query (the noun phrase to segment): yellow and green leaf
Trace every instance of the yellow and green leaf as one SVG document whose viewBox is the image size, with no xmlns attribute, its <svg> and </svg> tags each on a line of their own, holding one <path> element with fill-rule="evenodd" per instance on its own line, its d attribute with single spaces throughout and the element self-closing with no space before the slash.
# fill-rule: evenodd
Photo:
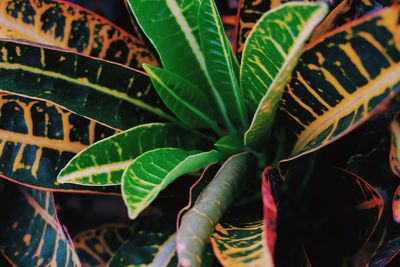
<svg viewBox="0 0 400 267">
<path fill-rule="evenodd" d="M 189 151 L 178 148 L 159 148 L 147 152 L 137 157 L 129 167 L 125 171 L 122 178 L 122 194 L 131 219 L 135 219 L 143 209 L 144 209 L 157 197 L 159 193 L 180 176 L 200 170 L 211 164 L 220 162 L 224 159 L 223 154 L 215 150 L 207 152 L 193 151 Z"/>
<path fill-rule="evenodd" d="M 15 192 L 15 197 L 6 200 L 11 212 L 3 215 L 2 222 L 5 226 L 1 231 L 0 249 L 1 253 L 5 255 L 10 263 L 14 266 L 80 266 L 79 260 L 76 254 L 71 241 L 58 220 L 53 196 L 52 192 L 48 192 L 25 188 L 7 188 Z"/>
<path fill-rule="evenodd" d="M 173 124 L 152 123 L 141 125 L 102 140 L 87 148 L 74 157 L 58 175 L 58 182 L 63 183 L 70 183 L 84 185 L 120 185 L 123 172 L 134 162 L 135 158 L 148 151 L 164 147 L 180 147 L 183 149 L 194 149 L 204 147 L 206 144 L 203 139 L 195 137 L 193 133 Z"/>
<path fill-rule="evenodd" d="M 118 129 L 127 129 L 148 121 L 175 120 L 162 110 L 163 106 L 157 94 L 152 90 L 148 77 L 143 73 L 121 65 L 64 51 L 59 51 L 52 48 L 38 47 L 19 42 L 2 40 L 0 44 L 0 91 L 8 92 L 51 101 L 81 115 Z"/>
<path fill-rule="evenodd" d="M 250 112 L 255 113 L 250 128 L 246 131 L 244 141 L 245 145 L 256 147 L 266 143 L 270 131 L 273 123 L 278 106 L 286 84 L 303 50 L 304 45 L 315 27 L 323 18 L 328 10 L 327 4 L 319 3 L 288 3 L 266 13 L 259 21 L 251 33 L 245 45 L 241 67 L 240 80 L 247 107 Z"/>
<path fill-rule="evenodd" d="M 157 64 L 153 56 L 140 39 L 130 34 L 98 15 L 90 11 L 65 1 L 51 0 L 27 0 L 21 1 L 9 0 L 5 0 L 0 2 L 0 38 L 15 38 L 22 39 L 46 45 L 50 45 L 79 53 L 85 55 L 105 59 L 135 68 L 140 68 L 143 63 Z"/>
<path fill-rule="evenodd" d="M 37 100 L 33 100 L 11 95 L 0 95 L 0 174 L 7 179 L 27 186 L 58 191 L 101 192 L 106 192 L 105 187 L 81 187 L 73 185 L 64 185 L 57 183 L 56 178 L 58 173 L 74 155 L 92 143 L 115 133 L 115 130 L 105 127 L 95 122 L 69 112 L 53 104 Z"/>
<path fill-rule="evenodd" d="M 400 90 L 400 39 L 398 34 L 400 30 L 399 17 L 399 6 L 393 6 L 346 25 L 328 34 L 318 41 L 310 45 L 297 66 L 282 98 L 280 116 L 278 120 L 283 125 L 289 141 L 293 142 L 291 157 L 299 156 L 319 148 L 330 143 L 344 135 L 368 119 L 384 107 Z"/>
</svg>

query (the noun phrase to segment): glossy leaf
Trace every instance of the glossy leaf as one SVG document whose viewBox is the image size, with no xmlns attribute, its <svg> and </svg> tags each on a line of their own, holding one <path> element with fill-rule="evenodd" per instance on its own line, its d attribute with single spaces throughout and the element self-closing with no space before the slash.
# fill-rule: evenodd
<svg viewBox="0 0 400 267">
<path fill-rule="evenodd" d="M 61 185 L 56 180 L 57 174 L 75 154 L 96 141 L 115 133 L 116 131 L 65 110 L 53 104 L 37 100 L 32 100 L 10 95 L 0 95 L 0 174 L 7 179 L 27 186 L 58 191 L 75 191 L 84 193 L 91 192 L 118 192 L 113 189 L 109 190 L 102 187 L 81 187 L 73 185 Z"/>
<path fill-rule="evenodd" d="M 137 157 L 146 152 L 157 148 L 178 146 L 184 149 L 193 149 L 197 148 L 206 143 L 201 138 L 194 136 L 193 133 L 173 124 L 153 123 L 149 124 L 144 124 L 102 140 L 82 151 L 72 159 L 64 169 L 60 173 L 58 177 L 59 183 L 69 183 L 85 185 L 120 185 L 122 176 L 125 169 L 129 167 Z"/>
<path fill-rule="evenodd" d="M 243 127 L 247 127 L 247 116 L 242 94 L 236 74 L 234 70 L 239 68 L 236 58 L 233 56 L 232 49 L 225 33 L 221 19 L 216 6 L 213 0 L 205 0 L 200 3 L 198 20 L 199 24 L 199 32 L 201 43 L 201 49 L 203 52 L 208 72 L 213 82 L 220 93 L 223 100 L 227 107 L 228 113 L 232 120 L 238 122 Z"/>
<path fill-rule="evenodd" d="M 396 117 L 392 122 L 390 126 L 391 133 L 391 137 L 390 158 L 390 166 L 393 173 L 399 177 L 400 177 L 400 125 L 398 120 L 399 118 L 397 115 Z"/>
<path fill-rule="evenodd" d="M 200 266 L 205 246 L 215 227 L 228 207 L 233 202 L 234 198 L 241 189 L 241 185 L 247 178 L 251 177 L 252 170 L 252 159 L 250 155 L 246 153 L 242 153 L 231 157 L 227 160 L 213 179 L 202 192 L 197 199 L 195 204 L 190 210 L 186 212 L 182 218 L 180 226 L 178 230 L 177 243 L 177 248 L 179 259 L 180 266 Z"/>
<path fill-rule="evenodd" d="M 16 0 L 5 0 L 1 2 L 0 13 L 0 23 L 1 27 L 0 34 L 0 38 L 19 38 L 42 44 L 49 45 L 80 53 L 80 54 L 105 59 L 135 68 L 140 68 L 143 63 L 157 64 L 154 58 L 141 40 L 125 31 L 98 15 L 88 10 L 64 1 L 48 0 L 23 1 L 16 3 Z"/>
<path fill-rule="evenodd" d="M 316 43 L 312 44 L 302 56 L 298 65 L 282 99 L 281 107 L 282 111 L 279 118 L 279 122 L 283 123 L 290 143 L 293 141 L 292 157 L 307 153 L 330 143 L 344 135 L 365 121 L 382 108 L 400 90 L 400 39 L 396 37 L 399 30 L 399 7 L 394 6 L 344 26 L 330 33 Z"/>
<path fill-rule="evenodd" d="M 52 48 L 42 48 L 18 42 L 2 40 L 0 44 L 0 83 L 2 91 L 38 98 L 54 102 L 82 116 L 88 117 L 115 128 L 126 129 L 148 121 L 174 120 L 159 107 L 161 103 L 159 98 L 151 89 L 148 77 L 138 71 L 116 64 L 63 51 L 59 51 Z"/>
<path fill-rule="evenodd" d="M 155 47 L 161 59 L 164 68 L 169 71 L 173 72 L 196 85 L 214 100 L 211 102 L 215 105 L 224 124 L 233 134 L 235 130 L 231 121 L 228 116 L 227 108 L 221 93 L 216 86 L 207 69 L 205 56 L 201 49 L 200 45 L 198 27 L 198 21 L 199 1 L 185 0 L 158 0 L 154 1 L 144 0 L 129 0 L 129 4 L 138 22 Z M 161 35 L 159 28 L 164 29 Z"/>
<path fill-rule="evenodd" d="M 171 183 L 180 176 L 200 170 L 213 163 L 217 163 L 223 160 L 223 156 L 220 152 L 213 150 L 212 151 L 199 153 L 199 151 L 186 151 L 179 148 L 161 148 L 149 151 L 136 158 L 132 164 L 125 170 L 122 180 L 122 191 L 124 200 L 129 212 L 129 216 L 132 220 L 157 197 L 160 191 L 164 189 Z"/>
<path fill-rule="evenodd" d="M 154 67 L 150 65 L 142 65 L 152 81 L 154 87 L 166 106 L 175 114 L 180 121 L 189 126 L 196 128 L 211 128 L 216 129 L 217 132 L 221 133 L 214 118 L 215 112 L 210 106 L 206 95 L 192 83 L 177 75 L 167 70 Z"/>
<path fill-rule="evenodd" d="M 14 199 L 7 199 L 8 203 L 11 207 L 10 212 L 2 220 L 5 226 L 1 231 L 0 248 L 2 252 L 14 266 L 80 266 L 80 263 L 69 238 L 65 233 L 62 226 L 59 222 L 56 213 L 53 195 L 52 193 L 26 188 L 22 189 L 14 188 L 17 195 Z"/>
<path fill-rule="evenodd" d="M 107 224 L 99 227 L 81 232 L 72 239 L 77 253 L 81 262 L 82 266 L 106 266 L 108 262 L 118 249 L 126 242 L 135 235 L 135 224 L 131 225 L 127 224 Z"/>
<path fill-rule="evenodd" d="M 323 18 L 327 12 L 327 5 L 320 3 L 316 4 L 296 3 L 288 3 L 266 13 L 257 24 L 251 33 L 245 45 L 241 68 L 241 84 L 249 111 L 255 112 L 250 128 L 245 132 L 245 144 L 251 146 L 256 147 L 265 144 L 272 126 L 278 106 L 286 84 L 290 78 L 292 72 L 303 50 L 304 44 L 307 40 L 315 27 Z"/>
<path fill-rule="evenodd" d="M 393 219 L 395 222 L 400 224 L 400 185 L 396 190 L 393 198 L 392 207 Z"/>
</svg>

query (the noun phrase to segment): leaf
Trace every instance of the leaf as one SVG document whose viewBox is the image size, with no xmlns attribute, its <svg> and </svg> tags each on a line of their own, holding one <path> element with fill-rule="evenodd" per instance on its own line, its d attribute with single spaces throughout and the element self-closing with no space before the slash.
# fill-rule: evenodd
<svg viewBox="0 0 400 267">
<path fill-rule="evenodd" d="M 216 129 L 217 133 L 222 133 L 213 117 L 215 113 L 211 107 L 210 109 L 209 100 L 204 93 L 198 89 L 195 85 L 172 72 L 145 64 L 143 67 L 148 75 L 149 75 L 155 89 L 165 104 L 177 117 L 180 121 L 189 126 L 196 128 L 209 128 Z"/>
<path fill-rule="evenodd" d="M 245 178 L 251 177 L 252 170 L 251 166 L 253 162 L 249 153 L 243 153 L 232 156 L 227 160 L 213 179 L 202 192 L 197 199 L 193 207 L 183 215 L 180 226 L 178 230 L 177 241 L 177 249 L 180 266 L 200 266 L 205 245 L 213 232 L 216 225 L 239 191 Z"/>
<path fill-rule="evenodd" d="M 241 60 L 245 42 L 251 31 L 256 23 L 261 17 L 264 13 L 278 6 L 287 1 L 288 0 L 276 0 L 272 1 L 268 0 L 240 0 L 238 10 L 238 24 L 236 30 L 235 47 L 237 58 Z"/>
<path fill-rule="evenodd" d="M 214 144 L 214 146 L 220 150 L 220 151 L 225 153 L 229 155 L 232 155 L 239 152 L 243 151 L 243 143 L 241 139 L 237 136 L 233 135 L 229 135 L 223 137 Z"/>
<path fill-rule="evenodd" d="M 207 69 L 205 57 L 200 48 L 198 25 L 198 17 L 199 1 L 185 0 L 158 0 L 154 1 L 144 0 L 129 0 L 129 4 L 139 24 L 147 36 L 151 40 L 157 51 L 161 59 L 164 69 L 173 72 L 178 75 L 191 82 L 212 98 L 215 105 L 224 124 L 231 133 L 235 133 L 235 129 L 228 115 L 224 100 L 214 82 L 213 82 Z M 163 33 L 160 34 L 159 28 L 163 28 Z"/>
<path fill-rule="evenodd" d="M 211 238 L 211 242 L 215 253 L 220 262 L 224 266 L 274 266 L 273 256 L 276 237 L 277 201 L 278 189 L 280 178 L 275 169 L 268 167 L 263 173 L 262 191 L 263 195 L 264 219 L 260 220 L 258 218 L 239 216 L 240 210 L 231 213 L 229 217 L 224 218 L 217 226 Z M 254 210 L 254 203 L 252 205 Z"/>
<path fill-rule="evenodd" d="M 122 178 L 122 192 L 125 203 L 128 209 L 130 219 L 135 219 L 141 211 L 145 208 L 158 196 L 159 192 L 164 189 L 177 178 L 182 175 L 197 171 L 213 163 L 219 162 L 224 159 L 221 153 L 214 150 L 207 152 L 187 151 L 177 148 L 159 148 L 147 152 L 136 158 L 134 161 L 125 171 Z"/>
<path fill-rule="evenodd" d="M 179 146 L 185 149 L 190 149 L 199 148 L 204 143 L 202 139 L 195 136 L 190 132 L 178 126 L 172 124 L 154 123 L 141 125 L 102 140 L 82 151 L 72 159 L 64 169 L 60 173 L 58 177 L 58 182 L 63 183 L 71 183 L 85 185 L 120 185 L 123 171 L 130 166 L 138 156 L 148 151 L 158 148 Z"/>
<path fill-rule="evenodd" d="M 395 222 L 400 224 L 400 186 L 398 186 L 395 192 L 392 203 L 392 207 L 393 219 Z"/>
<path fill-rule="evenodd" d="M 245 45 L 241 68 L 241 84 L 247 107 L 252 113 L 257 106 L 250 128 L 246 131 L 244 140 L 245 145 L 256 147 L 265 144 L 272 126 L 285 86 L 289 79 L 298 59 L 303 51 L 303 47 L 316 25 L 322 20 L 328 10 L 326 5 L 322 3 L 289 3 L 281 6 L 264 14 L 251 33 Z"/>
<path fill-rule="evenodd" d="M 233 56 L 232 49 L 225 33 L 223 25 L 214 0 L 203 0 L 200 5 L 198 18 L 199 26 L 199 32 L 201 43 L 201 51 L 203 51 L 208 72 L 215 86 L 220 93 L 222 99 L 227 107 L 227 111 L 232 120 L 240 123 L 244 127 L 248 126 L 246 110 L 244 105 L 242 93 L 234 70 L 239 68 L 235 57 Z"/>
<path fill-rule="evenodd" d="M 80 233 L 73 238 L 73 242 L 77 253 L 81 262 L 82 266 L 105 266 L 118 249 L 131 238 L 135 236 L 135 224 L 131 225 L 127 224 L 108 224 L 106 225 L 102 225 L 96 228 L 90 229 Z"/>
<path fill-rule="evenodd" d="M 398 122 L 399 117 L 397 115 L 396 117 L 392 122 L 390 126 L 391 134 L 390 158 L 390 166 L 392 171 L 396 176 L 400 177 L 400 129 L 399 120 Z"/>
<path fill-rule="evenodd" d="M 375 267 L 396 266 L 396 263 L 394 263 L 394 259 L 399 255 L 400 251 L 400 238 L 397 233 L 393 234 L 394 235 L 389 234 L 389 237 L 387 237 L 384 243 L 375 253 L 373 257 L 371 259 L 368 266 L 373 267 Z M 393 265 L 392 263 L 393 260 Z"/>
<path fill-rule="evenodd" d="M 14 266 L 80 266 L 80 263 L 69 238 L 65 233 L 57 218 L 53 195 L 52 193 L 48 192 L 31 189 L 7 188 L 16 194 L 11 202 L 9 197 L 7 201 L 11 206 L 10 213 L 6 213 L 6 217 L 3 217 L 2 222 L 5 226 L 1 231 L 0 250 Z"/>
<path fill-rule="evenodd" d="M 53 104 L 37 100 L 32 100 L 10 95 L 0 95 L 0 174 L 7 179 L 31 187 L 61 191 L 73 191 L 85 193 L 92 192 L 105 192 L 116 193 L 115 189 L 106 189 L 102 187 L 81 187 L 73 185 L 60 185 L 56 180 L 57 174 L 74 155 L 92 143 L 114 133 L 116 131 L 60 108 Z"/>
<path fill-rule="evenodd" d="M 98 15 L 88 10 L 64 1 L 52 0 L 46 0 L 24 1 L 17 2 L 13 0 L 4 0 L 2 4 L 2 11 L 0 15 L 0 23 L 1 27 L 0 34 L 0 38 L 19 38 L 34 42 L 53 46 L 65 49 L 89 56 L 105 59 L 135 68 L 140 68 L 143 63 L 157 64 L 153 56 L 140 39 L 130 34 Z"/>
<path fill-rule="evenodd" d="M 289 144 L 293 143 L 291 158 L 313 151 L 334 141 L 346 134 L 375 114 L 385 108 L 385 103 L 389 102 L 391 98 L 397 94 L 400 88 L 400 39 L 396 37 L 399 30 L 399 7 L 394 6 L 344 26 L 328 34 L 316 43 L 312 44 L 302 56 L 291 80 L 287 87 L 281 103 L 281 112 L 278 120 L 283 126 L 287 135 Z"/>
<path fill-rule="evenodd" d="M 160 108 L 160 99 L 151 89 L 148 78 L 141 72 L 116 64 L 63 51 L 59 51 L 52 48 L 42 48 L 18 42 L 2 40 L 0 44 L 0 85 L 2 91 L 19 94 L 54 102 L 82 116 L 88 117 L 115 128 L 126 129 L 148 121 L 174 120 Z"/>
</svg>

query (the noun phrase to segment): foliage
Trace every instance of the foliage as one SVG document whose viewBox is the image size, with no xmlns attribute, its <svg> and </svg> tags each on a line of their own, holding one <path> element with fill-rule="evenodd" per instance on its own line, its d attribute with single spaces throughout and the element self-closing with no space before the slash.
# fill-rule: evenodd
<svg viewBox="0 0 400 267">
<path fill-rule="evenodd" d="M 5 0 L 0 5 L 0 176 L 6 179 L 0 183 L 0 197 L 8 202 L 3 209 L 4 219 L 0 224 L 0 261 L 19 266 L 37 265 L 72 266 L 213 266 L 217 262 L 225 266 L 367 266 L 381 266 L 398 261 L 400 208 L 399 162 L 400 18 L 400 6 L 387 0 L 357 1 L 300 1 L 240 0 L 233 48 L 224 29 L 227 19 L 213 0 L 126 0 L 136 31 L 132 35 L 92 12 L 73 4 L 58 0 Z M 100 207 L 100 215 L 87 221 L 84 215 L 77 229 L 67 224 L 77 206 L 86 214 Z M 116 195 L 115 201 L 99 202 L 107 196 L 90 197 L 87 193 Z M 110 204 L 110 210 L 102 209 L 106 202 Z M 80 196 L 60 193 L 79 192 Z"/>
</svg>

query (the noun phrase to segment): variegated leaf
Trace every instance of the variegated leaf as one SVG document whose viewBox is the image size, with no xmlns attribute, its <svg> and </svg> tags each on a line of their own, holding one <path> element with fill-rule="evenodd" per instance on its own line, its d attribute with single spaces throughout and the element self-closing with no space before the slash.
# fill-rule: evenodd
<svg viewBox="0 0 400 267">
<path fill-rule="evenodd" d="M 0 38 L 19 38 L 38 43 L 54 46 L 73 51 L 86 55 L 104 59 L 119 63 L 135 68 L 140 68 L 143 63 L 157 64 L 154 58 L 141 40 L 130 34 L 98 15 L 90 11 L 65 1 L 53 0 L 27 0 L 21 1 L 9 0 L 5 0 L 0 2 Z"/>
<path fill-rule="evenodd" d="M 141 72 L 113 63 L 51 48 L 38 47 L 19 42 L 2 40 L 0 44 L 0 81 L 1 91 L 19 94 L 54 102 L 83 116 L 88 117 L 115 128 L 126 129 L 143 123 L 147 121 L 174 120 L 163 109 L 162 103 L 157 95 L 151 88 L 148 77 Z"/>
<path fill-rule="evenodd" d="M 82 151 L 71 160 L 63 170 L 59 173 L 58 180 L 61 183 L 69 183 L 85 185 L 119 185 L 124 171 L 134 162 L 135 158 L 148 151 L 159 148 L 166 147 L 179 147 L 183 149 L 197 149 L 206 146 L 206 142 L 201 138 L 196 136 L 191 132 L 173 124 L 151 123 L 141 125 L 115 135 L 100 141 Z"/>
<path fill-rule="evenodd" d="M 16 196 L 12 199 L 7 199 L 11 212 L 4 216 L 2 222 L 6 227 L 1 230 L 0 249 L 10 262 L 15 266 L 80 266 L 79 260 L 74 250 L 72 243 L 57 218 L 53 195 L 51 192 L 47 192 L 26 188 L 22 189 L 14 187 L 7 190 L 15 190 Z"/>
<path fill-rule="evenodd" d="M 390 157 L 390 166 L 393 173 L 399 177 L 400 177 L 400 131 L 399 116 L 397 115 L 390 125 L 391 135 Z"/>
<path fill-rule="evenodd" d="M 244 141 L 245 145 L 256 147 L 265 144 L 272 126 L 278 106 L 286 84 L 290 78 L 292 71 L 296 64 L 303 50 L 304 44 L 307 40 L 315 27 L 323 18 L 328 10 L 327 5 L 320 3 L 288 3 L 266 13 L 259 21 L 254 28 L 246 42 L 244 50 L 240 73 L 240 80 L 247 107 L 250 112 L 255 112 L 250 128 L 245 133 Z"/>
<path fill-rule="evenodd" d="M 171 183 L 179 177 L 186 174 L 201 170 L 211 164 L 220 162 L 224 159 L 224 155 L 218 151 L 212 150 L 208 152 L 194 151 L 189 151 L 178 148 L 158 148 L 144 153 L 135 159 L 133 162 L 125 171 L 122 178 L 122 189 L 123 197 L 131 219 L 135 219 L 143 209 L 145 209 L 158 195 L 162 191 Z"/>
<path fill-rule="evenodd" d="M 74 155 L 89 145 L 116 132 L 116 131 L 62 109 L 53 104 L 37 100 L 32 100 L 10 95 L 0 95 L 0 174 L 5 178 L 31 187 L 42 188 L 58 191 L 103 192 L 116 192 L 114 189 L 110 190 L 103 187 L 80 187 L 73 185 L 61 185 L 56 180 L 57 174 Z"/>
<path fill-rule="evenodd" d="M 315 150 L 336 140 L 364 122 L 374 114 L 381 110 L 400 89 L 400 38 L 398 38 L 399 26 L 399 6 L 393 6 L 344 26 L 328 34 L 322 39 L 308 47 L 307 51 L 303 54 L 297 67 L 282 99 L 280 116 L 278 121 L 282 123 L 288 136 L 289 144 L 293 142 L 291 158 Z"/>
<path fill-rule="evenodd" d="M 395 222 L 400 224 L 400 186 L 398 186 L 395 192 L 392 203 L 392 207 L 393 219 Z"/>
</svg>

